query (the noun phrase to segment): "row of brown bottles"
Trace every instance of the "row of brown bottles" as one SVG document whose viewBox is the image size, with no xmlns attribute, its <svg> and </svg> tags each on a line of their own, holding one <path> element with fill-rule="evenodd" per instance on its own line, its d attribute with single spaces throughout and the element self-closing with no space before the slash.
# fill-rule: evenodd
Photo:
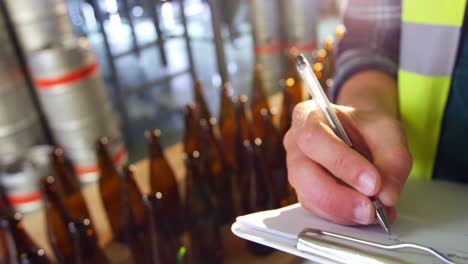
<svg viewBox="0 0 468 264">
<path fill-rule="evenodd" d="M 323 48 L 318 49 L 315 54 L 315 61 L 313 67 L 314 72 L 316 75 L 321 85 L 325 90 L 328 94 L 328 90 L 332 88 L 333 82 L 333 77 L 335 70 L 335 54 L 339 44 L 343 37 L 346 32 L 344 25 L 338 25 L 335 30 L 335 38 L 329 37 L 326 38 L 323 44 Z"/>
<path fill-rule="evenodd" d="M 218 215 L 217 218 L 219 224 L 226 224 L 231 223 L 237 213 L 236 205 L 234 195 L 233 185 L 235 170 L 235 160 L 231 151 L 233 144 L 225 144 L 223 134 L 232 139 L 232 130 L 233 120 L 230 116 L 226 115 L 220 121 L 221 126 L 217 127 L 216 119 L 209 115 L 203 114 L 209 112 L 202 109 L 206 108 L 206 103 L 202 94 L 202 88 L 200 82 L 196 81 L 194 90 L 195 98 L 195 104 L 191 105 L 186 108 L 186 125 L 184 149 L 185 153 L 193 153 L 193 151 L 199 151 L 202 164 L 206 169 L 203 175 L 209 186 L 210 195 L 215 199 L 215 206 Z M 222 99 L 221 102 L 232 113 L 234 112 L 230 102 Z M 223 93 L 229 94 L 229 87 L 225 85 Z M 231 149 L 226 150 L 225 146 Z"/>
<path fill-rule="evenodd" d="M 290 64 L 285 79 L 281 82 L 283 95 L 282 109 L 277 121 L 271 112 L 266 91 L 262 81 L 262 70 L 260 66 L 255 66 L 250 101 L 246 96 L 232 97 L 232 91 L 228 84 L 221 86 L 221 112 L 218 124 L 211 114 L 203 96 L 201 84 L 197 80 L 194 87 L 195 103 L 186 107 L 186 129 L 184 144 L 186 172 L 185 199 L 182 203 L 175 175 L 165 156 L 160 143 L 161 132 L 157 130 L 147 132 L 149 151 L 150 194 L 144 196 L 136 185 L 133 165 L 116 168 L 107 149 L 107 139 L 103 138 L 97 141 L 96 150 L 100 171 L 99 190 L 115 239 L 127 245 L 135 263 L 223 263 L 223 249 L 219 226 L 231 223 L 236 215 L 275 208 L 297 202 L 294 191 L 287 181 L 286 154 L 281 141 L 291 125 L 291 116 L 294 106 L 303 100 L 303 85 L 293 61 L 299 52 L 293 48 L 289 51 Z M 96 232 L 91 222 L 89 211 L 79 185 L 61 149 L 57 147 L 50 156 L 54 174 L 41 181 L 46 207 L 48 237 L 58 263 L 109 263 L 109 259 L 99 246 Z M 37 246 L 24 230 L 18 216 L 13 214 L 7 203 L 3 203 L 4 194 L 0 193 L 0 263 L 51 263 L 44 251 Z M 317 51 L 317 63 L 313 65 L 315 71 L 324 86 L 329 85 L 326 81 L 332 77 L 334 66 L 334 44 L 331 39 L 327 39 L 322 50 Z M 269 254 L 273 250 L 254 243 L 248 243 L 248 250 L 257 255 Z M 180 238 L 185 234 L 189 235 L 190 243 L 185 245 Z M 336 30 L 338 41 L 345 32 Z"/>
<path fill-rule="evenodd" d="M 24 229 L 21 220 L 21 215 L 17 213 L 12 215 L 2 215 L 0 218 L 0 257 L 1 263 L 10 264 L 47 264 L 52 263 L 46 255 L 44 250 L 38 247 Z"/>
<path fill-rule="evenodd" d="M 256 66 L 252 99 L 249 106 L 247 96 L 239 96 L 232 102 L 227 85 L 223 86 L 222 100 L 223 104 L 219 133 L 215 134 L 216 122 L 207 122 L 214 119 L 208 115 L 202 116 L 197 105 L 187 106 L 187 128 L 185 149 L 191 153 L 186 160 L 187 170 L 186 203 L 181 202 L 176 179 L 160 145 L 160 131 L 156 130 L 146 133 L 149 143 L 151 195 L 143 196 L 135 182 L 133 166 L 126 166 L 121 170 L 116 168 L 107 149 L 107 139 L 103 138 L 97 141 L 96 150 L 100 171 L 99 189 L 106 213 L 116 240 L 128 245 L 135 263 L 154 263 L 156 258 L 165 263 L 198 263 L 207 261 L 204 255 L 209 251 L 213 256 L 212 263 L 221 263 L 223 254 L 219 226 L 230 222 L 237 214 L 269 209 L 289 203 L 284 150 L 281 143 L 283 135 L 290 125 L 290 112 L 294 105 L 292 98 L 298 98 L 295 85 L 284 85 L 284 107 L 279 129 L 275 126 L 261 79 L 261 68 Z M 96 233 L 91 223 L 88 208 L 72 170 L 68 167 L 62 150 L 58 148 L 51 154 L 54 175 L 41 180 L 47 209 L 48 236 L 58 263 L 109 263 L 107 257 L 99 247 Z M 21 260 L 28 264 L 27 260 L 48 262 L 42 249 L 35 252 L 36 246 L 26 254 L 21 254 Z M 189 254 L 185 254 L 179 237 L 185 229 L 190 235 L 192 242 L 189 246 Z M 248 248 L 255 254 L 271 253 L 271 249 L 250 243 Z M 229 155 L 225 150 L 226 141 L 231 145 Z"/>
<path fill-rule="evenodd" d="M 97 148 L 101 177 L 99 184 L 101 195 L 115 238 L 127 245 L 131 252 L 134 263 L 187 263 L 188 261 L 181 242 L 180 237 L 185 229 L 184 215 L 185 211 L 181 201 L 174 173 L 167 160 L 160 144 L 160 130 L 146 131 L 149 144 L 149 173 L 150 195 L 142 195 L 135 180 L 134 165 L 127 165 L 120 170 L 111 162 L 107 147 L 107 142 L 104 138 L 97 142 Z"/>
<path fill-rule="evenodd" d="M 69 165 L 67 164 L 63 149 L 59 148 L 55 148 L 51 154 L 50 160 L 54 178 L 58 187 L 63 193 L 65 206 L 70 209 L 69 211 L 72 216 L 77 219 L 90 219 L 90 215 L 83 195 L 79 184 L 76 177 L 73 173 L 73 171 Z"/>
<path fill-rule="evenodd" d="M 216 212 L 216 201 L 210 192 L 208 184 L 203 175 L 208 168 L 204 166 L 203 162 L 198 151 L 195 151 L 189 155 L 187 155 L 184 161 L 186 166 L 186 190 L 185 211 L 187 215 L 186 220 L 186 226 L 190 236 L 190 250 L 193 263 L 223 263 L 223 251 L 219 226 L 218 216 Z"/>
<path fill-rule="evenodd" d="M 297 201 L 293 191 L 288 184 L 285 159 L 286 155 L 282 142 L 282 138 L 291 125 L 291 113 L 295 105 L 303 100 L 302 95 L 302 84 L 296 69 L 291 66 L 288 77 L 283 83 L 283 106 L 277 126 L 270 109 L 265 88 L 263 87 L 261 66 L 255 67 L 250 103 L 245 95 L 233 98 L 231 89 L 227 83 L 221 86 L 221 108 L 219 122 L 219 128 L 215 126 L 216 122 L 211 123 L 212 127 L 207 126 L 206 118 L 213 118 L 202 114 L 199 104 L 206 106 L 202 94 L 200 83 L 197 82 L 195 90 L 195 104 L 188 105 L 186 109 L 184 147 L 185 153 L 197 153 L 200 157 L 200 163 L 205 164 L 200 178 L 205 182 L 205 191 L 218 215 L 227 215 L 227 206 L 223 211 L 221 203 L 229 200 L 234 215 L 250 213 L 255 211 L 271 209 L 279 206 L 283 206 Z M 226 182 L 217 189 L 212 182 L 212 176 L 221 174 L 223 170 L 225 175 L 221 178 Z M 257 245 L 248 247 L 255 254 L 266 254 L 272 251 Z M 210 129 L 219 130 L 219 139 L 215 135 Z M 297 56 L 297 50 L 290 58 Z M 231 170 L 227 174 L 226 169 Z M 231 185 L 227 184 L 231 179 Z M 215 148 L 220 145 L 219 149 Z"/>
<path fill-rule="evenodd" d="M 71 214 L 71 210 L 65 204 L 65 199 L 63 190 L 56 180 L 53 176 L 49 176 L 41 180 L 46 209 L 46 221 L 49 240 L 56 257 L 58 263 L 84 264 L 85 263 L 109 263 L 107 257 L 99 247 L 95 231 L 91 224 L 90 220 L 86 218 L 76 218 Z"/>
<path fill-rule="evenodd" d="M 121 175 L 115 166 L 107 149 L 108 142 L 107 138 L 100 138 L 96 144 L 96 151 L 98 160 L 99 172 L 99 191 L 114 237 L 117 241 L 126 242 L 126 235 L 129 225 L 128 193 L 125 189 L 125 184 L 122 179 Z"/>
<path fill-rule="evenodd" d="M 182 203 L 175 174 L 165 156 L 160 141 L 161 131 L 157 130 L 145 132 L 149 142 L 149 164 L 150 186 L 151 190 L 150 193 L 156 195 L 158 204 L 161 208 L 160 210 L 164 213 L 164 217 L 172 224 L 169 227 L 175 235 L 179 236 L 183 230 L 183 226 L 184 212 L 182 208 Z"/>
</svg>

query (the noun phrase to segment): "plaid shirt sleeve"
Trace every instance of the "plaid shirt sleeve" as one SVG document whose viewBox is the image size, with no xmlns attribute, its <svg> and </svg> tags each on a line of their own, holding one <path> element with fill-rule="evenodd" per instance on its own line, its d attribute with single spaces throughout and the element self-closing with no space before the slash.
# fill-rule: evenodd
<svg viewBox="0 0 468 264">
<path fill-rule="evenodd" d="M 331 93 L 332 100 L 335 101 L 342 85 L 348 79 L 354 74 L 358 72 L 371 69 L 378 70 L 385 72 L 396 79 L 398 66 L 400 42 L 401 20 L 401 0 L 348 0 L 348 4 L 345 11 L 343 20 L 347 31 L 344 37 L 338 45 L 336 70 L 334 78 L 334 83 Z"/>
</svg>

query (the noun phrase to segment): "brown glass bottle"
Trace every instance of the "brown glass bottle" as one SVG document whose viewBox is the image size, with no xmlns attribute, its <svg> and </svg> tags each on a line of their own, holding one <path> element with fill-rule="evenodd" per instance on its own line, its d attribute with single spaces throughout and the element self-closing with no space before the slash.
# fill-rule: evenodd
<svg viewBox="0 0 468 264">
<path fill-rule="evenodd" d="M 79 253 L 74 248 L 73 240 L 68 231 L 68 224 L 73 221 L 73 220 L 68 210 L 64 204 L 64 197 L 60 187 L 52 176 L 50 176 L 41 180 L 43 194 L 45 198 L 47 230 L 49 241 L 59 262 L 62 263 L 79 263 L 80 258 Z"/>
<path fill-rule="evenodd" d="M 199 126 L 200 114 L 196 105 L 194 104 L 189 104 L 185 106 L 185 120 L 184 143 L 184 152 L 190 153 L 198 149 L 200 141 L 199 130 Z"/>
<path fill-rule="evenodd" d="M 237 98 L 236 103 L 236 117 L 237 127 L 241 137 L 243 140 L 248 139 L 250 140 L 253 139 L 253 134 L 251 126 L 251 122 L 247 114 L 247 110 L 246 106 L 247 106 L 248 97 L 244 95 L 242 95 Z"/>
<path fill-rule="evenodd" d="M 145 232 L 146 220 L 142 194 L 137 185 L 134 179 L 134 171 L 135 169 L 133 165 L 127 165 L 123 167 L 123 173 L 125 186 L 128 196 L 128 204 L 129 212 L 128 227 L 126 235 L 127 244 L 129 245 L 135 263 L 146 263 L 150 262 L 146 258 L 149 250 L 147 241 L 145 241 Z"/>
<path fill-rule="evenodd" d="M 343 38 L 346 33 L 346 26 L 345 28 L 344 24 L 340 24 L 336 26 L 335 30 L 335 34 L 336 42 L 339 43 Z"/>
<path fill-rule="evenodd" d="M 165 156 L 160 143 L 160 130 L 154 130 L 152 131 L 147 131 L 146 135 L 149 141 L 149 165 L 151 193 L 157 194 L 161 196 L 163 209 L 162 209 L 164 214 L 173 224 L 172 226 L 176 235 L 181 235 L 183 228 L 183 212 L 182 205 L 175 174 Z"/>
<path fill-rule="evenodd" d="M 45 254 L 45 253 L 42 249 L 35 252 L 30 252 L 26 254 L 23 254 L 19 256 L 19 263 L 24 264 L 42 264 L 51 263 L 50 261 Z"/>
<path fill-rule="evenodd" d="M 85 218 L 81 220 L 74 220 L 68 224 L 68 230 L 73 238 L 75 251 L 79 252 L 80 260 L 82 264 L 107 264 L 111 262 L 99 246 L 97 237 L 96 232 L 92 225 L 90 220 Z"/>
<path fill-rule="evenodd" d="M 259 153 L 262 142 L 257 138 L 255 141 L 257 146 L 252 146 L 250 142 L 247 140 L 243 142 L 247 160 L 246 167 L 248 172 L 249 180 L 248 188 L 241 191 L 248 197 L 245 204 L 246 212 L 250 213 L 272 209 L 275 207 L 275 202 L 273 197 L 273 193 L 270 180 L 267 177 L 266 172 L 263 168 L 259 159 L 260 154 Z M 266 255 L 272 253 L 274 249 L 249 241 L 247 247 L 250 252 L 255 255 Z"/>
<path fill-rule="evenodd" d="M 11 235 L 9 228 L 9 223 L 4 217 L 0 217 L 0 263 L 9 264 L 15 264 L 17 263 L 16 254 L 16 250 L 13 238 Z"/>
<path fill-rule="evenodd" d="M 96 150 L 98 159 L 99 173 L 100 174 L 99 181 L 99 190 L 104 207 L 114 236 L 118 241 L 125 242 L 125 235 L 128 225 L 128 218 L 129 211 L 126 204 L 128 200 L 123 182 L 116 167 L 115 166 L 109 153 L 108 154 L 107 146 L 108 142 L 107 138 L 100 138 L 96 144 Z"/>
<path fill-rule="evenodd" d="M 291 90 L 291 99 L 293 106 L 303 101 L 303 83 L 296 66 L 296 59 L 299 54 L 299 50 L 297 48 L 293 47 L 289 49 L 288 54 L 289 62 L 287 72 L 286 79 L 285 79 L 289 86 L 295 87 Z"/>
<path fill-rule="evenodd" d="M 334 45 L 334 41 L 332 37 L 327 37 L 324 43 L 324 48 L 327 52 L 326 63 L 324 64 L 323 77 L 324 81 L 327 82 L 327 80 L 333 78 L 333 76 L 335 69 L 335 64 Z"/>
<path fill-rule="evenodd" d="M 233 197 L 232 183 L 234 175 L 233 174 L 233 169 L 228 166 L 224 159 L 224 152 L 221 145 L 217 141 L 205 119 L 201 119 L 200 122 L 201 129 L 203 134 L 201 139 L 203 143 L 200 147 L 200 151 L 202 163 L 205 169 L 205 176 L 208 181 L 211 192 L 216 198 L 217 204 L 216 206 L 218 214 L 218 219 L 220 224 L 226 224 L 231 223 L 235 216 Z"/>
<path fill-rule="evenodd" d="M 210 126 L 212 126 L 216 125 L 216 120 L 211 114 L 209 110 L 209 108 L 204 98 L 203 94 L 203 90 L 201 82 L 199 80 L 195 80 L 194 89 L 194 99 L 196 104 L 199 109 L 201 117 L 207 120 Z"/>
<path fill-rule="evenodd" d="M 250 107 L 252 115 L 252 120 L 254 124 L 262 124 L 262 119 L 260 111 L 263 109 L 267 110 L 269 114 L 271 114 L 267 96 L 263 83 L 262 78 L 262 68 L 260 65 L 256 65 L 255 67 L 250 99 Z M 255 137 L 264 138 L 264 133 L 263 126 L 259 125 L 255 125 L 257 126 L 253 126 L 253 136 Z"/>
<path fill-rule="evenodd" d="M 4 190 L 3 186 L 0 186 L 0 217 L 5 216 L 13 215 L 14 214 L 14 210 L 6 195 L 5 188 Z"/>
<path fill-rule="evenodd" d="M 74 218 L 65 203 L 64 196 L 61 191 L 61 187 L 56 181 L 54 177 L 50 176 L 41 180 L 42 187 L 46 205 L 46 213 L 48 237 L 57 258 L 60 263 L 82 264 L 87 263 L 93 264 L 104 263 L 109 263 L 108 259 L 98 245 L 96 234 L 90 220 L 86 218 L 82 219 Z"/>
<path fill-rule="evenodd" d="M 288 183 L 285 156 L 285 151 L 282 145 L 282 139 L 278 131 L 272 122 L 272 118 L 266 110 L 261 112 L 263 120 L 262 124 L 265 130 L 265 136 L 261 139 L 262 143 L 261 146 L 262 154 L 259 159 L 264 167 L 267 176 L 270 176 L 271 184 L 273 191 L 275 202 L 275 207 L 287 205 L 288 190 L 287 189 Z"/>
<path fill-rule="evenodd" d="M 221 107 L 219 121 L 219 125 L 222 143 L 225 151 L 225 156 L 226 160 L 231 167 L 234 168 L 236 167 L 235 154 L 234 142 L 236 122 L 235 121 L 235 112 L 234 105 L 232 99 L 232 91 L 230 86 L 227 82 L 221 86 Z M 194 149 L 193 149 L 186 153 L 193 153 Z"/>
<path fill-rule="evenodd" d="M 70 172 L 67 168 L 65 157 L 63 149 L 57 147 L 51 154 L 51 162 L 53 170 L 55 180 L 60 186 L 59 188 L 63 191 L 65 198 L 66 207 L 70 208 L 70 212 L 74 218 L 78 219 L 82 218 L 86 218 L 90 219 L 90 215 L 83 195 L 81 191 L 80 187 L 75 177 Z"/>
<path fill-rule="evenodd" d="M 281 81 L 282 91 L 282 98 L 283 96 L 281 111 L 279 121 L 279 126 L 278 130 L 280 135 L 281 140 L 282 139 L 291 126 L 292 119 L 292 115 L 294 107 L 292 100 L 291 91 L 295 88 L 292 86 L 288 85 L 286 81 Z"/>
<path fill-rule="evenodd" d="M 281 189 L 281 191 L 278 191 L 280 206 L 284 206 L 288 204 L 292 204 L 293 202 L 291 194 L 292 187 L 290 186 L 288 180 L 286 185 L 282 185 L 282 183 L 287 176 L 286 156 L 286 152 L 282 143 L 282 141 L 286 133 L 289 129 L 291 125 L 292 119 L 293 106 L 291 103 L 290 89 L 294 89 L 293 87 L 289 86 L 285 83 L 282 83 L 283 95 L 282 110 L 280 115 L 279 126 L 279 132 L 281 143 L 277 145 L 276 153 L 274 161 L 277 166 L 276 174 L 278 173 L 275 177 L 275 189 Z M 284 188 L 288 187 L 287 195 L 287 199 L 284 198 Z"/>
<path fill-rule="evenodd" d="M 148 257 L 151 262 L 149 263 L 156 263 L 179 264 L 186 263 L 187 257 L 185 247 L 183 247 L 177 235 L 173 232 L 171 227 L 172 223 L 165 216 L 161 204 L 161 196 L 156 193 L 147 196 L 143 199 L 147 224 L 146 227 L 146 242 L 149 249 Z"/>
<path fill-rule="evenodd" d="M 247 97 L 243 95 L 237 98 L 236 103 L 236 114 L 235 147 L 236 163 L 239 164 L 236 174 L 235 182 L 238 187 L 239 191 L 239 195 L 240 213 L 245 213 L 245 209 L 244 206 L 246 197 L 243 192 L 247 187 L 248 185 L 248 173 L 245 166 L 242 166 L 247 163 L 246 157 L 245 150 L 242 143 L 246 140 L 253 141 L 253 134 L 251 129 L 251 125 L 250 121 L 247 116 L 246 107 Z"/>
<path fill-rule="evenodd" d="M 187 226 L 191 240 L 191 250 L 195 263 L 211 263 L 215 264 L 223 262 L 223 253 L 221 237 L 217 223 L 217 218 L 213 204 L 204 187 L 201 176 L 199 175 L 202 165 L 198 152 L 194 152 L 185 159 L 186 167 L 186 202 Z"/>
<path fill-rule="evenodd" d="M 317 62 L 313 64 L 312 68 L 314 73 L 323 89 L 324 89 L 325 94 L 326 92 L 327 94 L 329 89 L 327 81 L 328 79 L 325 77 L 324 66 L 322 63 L 318 62 Z"/>
<path fill-rule="evenodd" d="M 47 264 L 52 263 L 45 254 L 45 251 L 37 246 L 33 241 L 29 235 L 25 231 L 21 221 L 21 214 L 17 214 L 4 218 L 8 221 L 9 231 L 14 242 L 16 251 L 16 260 L 20 263 L 43 264 Z"/>
</svg>

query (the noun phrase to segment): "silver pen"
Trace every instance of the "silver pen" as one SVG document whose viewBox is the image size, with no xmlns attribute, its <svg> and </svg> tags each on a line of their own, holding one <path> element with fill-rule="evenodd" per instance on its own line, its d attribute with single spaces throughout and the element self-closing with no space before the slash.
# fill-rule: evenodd
<svg viewBox="0 0 468 264">
<path fill-rule="evenodd" d="M 323 116 L 334 133 L 349 146 L 352 147 L 353 145 L 348 136 L 341 123 L 337 117 L 335 112 L 324 91 L 316 77 L 309 63 L 302 53 L 296 57 L 296 65 L 299 72 L 307 87 L 309 92 L 319 107 Z M 390 229 L 387 217 L 383 207 L 379 201 L 374 197 L 370 197 L 374 205 L 379 224 L 383 227 L 388 234 L 390 234 Z"/>
</svg>

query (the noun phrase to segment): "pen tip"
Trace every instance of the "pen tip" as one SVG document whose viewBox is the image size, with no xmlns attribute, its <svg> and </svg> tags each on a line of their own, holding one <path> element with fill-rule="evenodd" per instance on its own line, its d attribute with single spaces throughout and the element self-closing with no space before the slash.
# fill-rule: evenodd
<svg viewBox="0 0 468 264">
<path fill-rule="evenodd" d="M 376 211 L 376 215 L 379 223 L 390 236 L 391 233 L 390 226 L 385 212 L 382 205 L 380 203 L 377 199 L 373 199 L 373 201 Z"/>
<path fill-rule="evenodd" d="M 297 67 L 302 68 L 304 67 L 308 64 L 307 60 L 303 54 L 299 54 L 296 58 L 296 63 Z"/>
</svg>

